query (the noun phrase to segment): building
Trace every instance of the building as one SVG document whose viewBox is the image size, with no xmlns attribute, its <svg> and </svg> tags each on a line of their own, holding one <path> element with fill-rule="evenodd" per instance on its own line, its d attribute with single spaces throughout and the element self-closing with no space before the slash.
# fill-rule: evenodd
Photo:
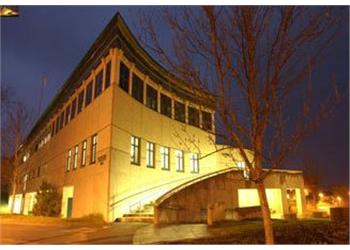
<svg viewBox="0 0 350 250">
<path fill-rule="evenodd" d="M 158 215 L 164 201 L 168 202 L 170 198 L 198 184 L 215 179 L 220 185 L 227 186 L 225 180 L 220 184 L 219 179 L 226 174 L 234 174 L 239 180 L 230 183 L 239 183 L 226 196 L 232 196 L 232 203 L 224 205 L 225 211 L 237 207 L 257 206 L 257 191 L 244 180 L 244 165 L 236 150 L 223 150 L 215 154 L 209 154 L 224 145 L 215 145 L 214 98 L 209 94 L 201 91 L 186 83 L 181 82 L 159 65 L 139 44 L 128 28 L 120 15 L 116 14 L 99 36 L 74 70 L 33 128 L 21 150 L 21 158 L 22 182 L 15 197 L 10 197 L 10 203 L 14 201 L 15 212 L 29 214 L 33 207 L 36 192 L 43 179 L 57 186 L 62 192 L 62 217 L 78 217 L 90 214 L 102 214 L 107 221 L 112 221 L 137 212 L 146 212 L 153 215 L 155 206 Z M 292 191 L 298 204 L 298 215 L 303 216 L 303 180 L 301 172 L 276 170 L 267 184 L 269 200 L 276 205 L 272 209 L 275 217 L 283 217 L 289 213 L 288 192 Z M 202 207 L 195 208 L 198 214 L 209 206 L 208 202 L 217 203 L 214 198 L 203 202 Z M 231 154 L 235 156 L 235 163 L 230 159 Z M 192 192 L 192 200 L 197 194 Z M 219 186 L 216 190 L 225 190 Z M 220 195 L 223 200 L 228 197 Z"/>
</svg>

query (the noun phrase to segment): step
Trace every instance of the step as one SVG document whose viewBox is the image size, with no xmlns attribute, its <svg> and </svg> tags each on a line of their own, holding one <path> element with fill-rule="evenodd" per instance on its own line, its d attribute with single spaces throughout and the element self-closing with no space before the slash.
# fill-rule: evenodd
<svg viewBox="0 0 350 250">
<path fill-rule="evenodd" d="M 123 214 L 123 217 L 152 217 L 155 215 L 148 213 L 131 213 L 127 214 Z"/>
<path fill-rule="evenodd" d="M 127 216 L 125 217 L 123 216 L 120 221 L 123 222 L 146 222 L 153 223 L 153 217 L 150 217 L 146 216 L 148 217 L 138 216 Z"/>
</svg>

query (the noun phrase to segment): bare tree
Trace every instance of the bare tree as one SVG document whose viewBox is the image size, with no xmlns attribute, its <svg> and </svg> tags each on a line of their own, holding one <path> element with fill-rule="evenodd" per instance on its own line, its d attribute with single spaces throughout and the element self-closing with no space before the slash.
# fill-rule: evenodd
<svg viewBox="0 0 350 250">
<path fill-rule="evenodd" d="M 171 72 L 179 79 L 190 84 L 195 89 L 199 89 L 214 94 L 216 101 L 216 113 L 219 119 L 217 130 L 224 142 L 237 148 L 249 172 L 249 180 L 255 184 L 258 190 L 263 218 L 266 244 L 274 244 L 273 228 L 263 181 L 270 172 L 263 169 L 281 168 L 283 162 L 303 139 L 317 128 L 322 121 L 329 116 L 340 99 L 338 87 L 334 79 L 329 81 L 331 90 L 328 96 L 316 104 L 312 89 L 312 75 L 316 66 L 321 60 L 324 51 L 336 34 L 342 9 L 337 8 L 292 6 L 278 7 L 219 7 L 212 6 L 208 7 L 159 8 L 153 13 L 149 11 L 140 13 L 140 38 L 145 47 Z M 253 161 L 250 161 L 246 149 L 253 151 Z M 163 33 L 166 28 L 168 33 Z"/>
</svg>

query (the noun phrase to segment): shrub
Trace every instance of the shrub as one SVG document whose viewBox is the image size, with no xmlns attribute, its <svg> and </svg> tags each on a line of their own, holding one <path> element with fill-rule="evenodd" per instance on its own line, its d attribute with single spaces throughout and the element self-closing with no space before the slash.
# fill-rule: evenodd
<svg viewBox="0 0 350 250">
<path fill-rule="evenodd" d="M 60 215 L 61 209 L 61 195 L 56 188 L 56 187 L 49 183 L 45 181 L 43 181 L 37 192 L 36 198 L 36 202 L 33 208 L 33 214 L 39 216 L 52 216 L 56 217 Z"/>
</svg>

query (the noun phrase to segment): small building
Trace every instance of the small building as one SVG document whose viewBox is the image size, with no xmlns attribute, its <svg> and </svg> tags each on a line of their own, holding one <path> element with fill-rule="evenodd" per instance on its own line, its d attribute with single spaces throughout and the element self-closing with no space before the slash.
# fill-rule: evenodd
<svg viewBox="0 0 350 250">
<path fill-rule="evenodd" d="M 235 149 L 225 149 L 213 154 L 217 149 L 227 147 L 215 144 L 215 100 L 213 96 L 179 80 L 155 61 L 140 45 L 118 12 L 95 41 L 36 123 L 21 150 L 21 183 L 17 189 L 16 197 L 10 197 L 10 204 L 13 200 L 16 213 L 30 214 L 34 204 L 36 191 L 44 180 L 55 185 L 62 193 L 62 217 L 78 217 L 90 214 L 101 214 L 107 222 L 139 213 L 163 213 L 164 221 L 171 221 L 163 208 L 177 197 L 177 205 L 183 208 L 183 218 L 201 218 L 201 212 L 214 204 L 219 204 L 228 213 L 238 207 L 249 207 L 259 205 L 256 188 L 245 179 L 246 173 L 244 163 Z M 296 214 L 302 218 L 304 211 L 304 201 L 302 172 L 275 170 L 266 180 L 267 195 L 274 218 L 283 218 L 290 214 Z M 179 221 L 183 220 L 181 213 L 176 215 Z M 226 155 L 235 155 L 235 161 Z M 195 205 L 197 197 L 201 202 Z"/>
</svg>

